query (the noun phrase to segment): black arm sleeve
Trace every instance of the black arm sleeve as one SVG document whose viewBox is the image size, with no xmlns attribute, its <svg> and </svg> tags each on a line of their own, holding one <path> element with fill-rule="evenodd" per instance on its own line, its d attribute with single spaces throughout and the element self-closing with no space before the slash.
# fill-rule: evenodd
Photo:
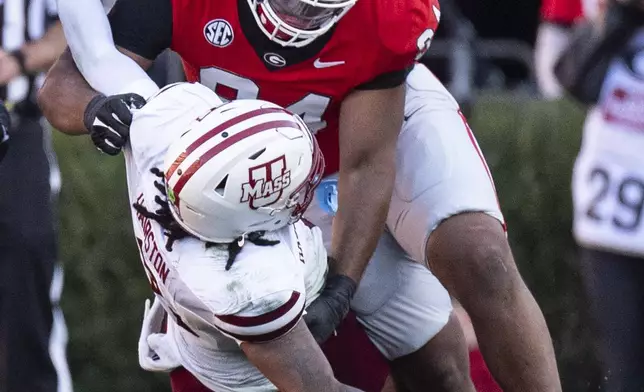
<svg viewBox="0 0 644 392">
<path fill-rule="evenodd" d="M 362 84 L 356 87 L 357 90 L 371 90 L 386 89 L 396 87 L 402 84 L 411 70 L 413 66 L 409 67 L 409 68 L 398 71 L 389 72 L 378 76 L 370 81 Z"/>
<path fill-rule="evenodd" d="M 166 49 L 170 47 L 172 38 L 172 0 L 118 0 L 108 15 L 111 26 L 115 44 L 147 59 L 153 60 Z"/>
</svg>

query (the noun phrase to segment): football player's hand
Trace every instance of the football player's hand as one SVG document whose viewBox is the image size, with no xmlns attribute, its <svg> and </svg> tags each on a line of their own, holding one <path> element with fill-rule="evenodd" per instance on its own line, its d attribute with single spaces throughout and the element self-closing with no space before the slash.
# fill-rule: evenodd
<svg viewBox="0 0 644 392">
<path fill-rule="evenodd" d="M 10 127 L 10 116 L 7 110 L 4 106 L 0 104 L 0 162 L 6 154 L 8 148 L 9 134 L 8 132 Z"/>
<path fill-rule="evenodd" d="M 99 150 L 110 155 L 117 155 L 123 147 L 127 141 L 129 136 L 129 130 L 132 120 L 132 110 L 142 108 L 146 102 L 144 98 L 136 94 L 131 93 L 109 96 L 99 95 L 93 98 L 85 109 L 84 118 L 84 124 L 90 134 L 92 141 Z"/>
<path fill-rule="evenodd" d="M 344 275 L 333 275 L 328 277 L 324 288 L 319 297 L 313 301 L 306 311 L 304 319 L 308 327 L 318 344 L 325 342 L 335 331 L 350 310 L 350 302 L 357 288 L 356 282 L 352 279 Z"/>
<path fill-rule="evenodd" d="M 165 333 L 160 333 L 165 313 L 165 312 L 159 301 L 155 299 L 154 303 L 150 307 L 150 301 L 146 300 L 145 304 L 143 324 L 138 344 L 138 350 L 139 364 L 144 370 L 156 372 L 168 372 L 180 366 L 179 356 L 173 338 L 171 329 L 173 325 L 172 321 L 168 320 L 167 326 L 169 330 Z"/>
</svg>

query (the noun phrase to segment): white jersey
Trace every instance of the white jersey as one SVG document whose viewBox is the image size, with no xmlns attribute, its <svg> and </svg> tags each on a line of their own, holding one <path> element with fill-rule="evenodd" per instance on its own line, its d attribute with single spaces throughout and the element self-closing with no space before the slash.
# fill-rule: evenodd
<svg viewBox="0 0 644 392">
<path fill-rule="evenodd" d="M 302 317 L 305 306 L 317 296 L 323 285 L 327 267 L 326 254 L 319 229 L 309 227 L 301 222 L 267 234 L 266 239 L 279 240 L 279 244 L 271 246 L 258 246 L 247 241 L 230 270 L 225 271 L 228 255 L 226 246 L 207 247 L 205 242 L 192 238 L 175 241 L 171 251 L 166 249 L 166 239 L 163 229 L 155 220 L 147 218 L 132 208 L 134 230 L 144 268 L 155 293 L 174 322 L 172 330 L 182 365 L 192 373 L 206 386 L 217 391 L 259 391 L 274 390 L 274 386 L 248 361 L 239 347 L 241 341 L 255 342 L 272 340 L 290 331 Z M 221 103 L 210 90 L 199 84 L 180 83 L 167 87 L 150 99 L 147 105 L 135 113 L 130 133 L 130 142 L 125 150 L 127 177 L 130 202 L 143 204 L 149 212 L 160 208 L 154 199 L 161 194 L 153 183 L 160 180 L 150 169 L 162 167 L 166 150 L 173 140 L 189 129 L 190 122 Z"/>
<path fill-rule="evenodd" d="M 575 166 L 573 178 L 574 216 L 574 235 L 578 242 L 587 247 L 600 248 L 620 253 L 644 256 L 644 28 L 632 38 L 625 53 L 614 59 L 607 74 L 597 106 L 591 109 L 585 122 L 582 146 Z"/>
</svg>

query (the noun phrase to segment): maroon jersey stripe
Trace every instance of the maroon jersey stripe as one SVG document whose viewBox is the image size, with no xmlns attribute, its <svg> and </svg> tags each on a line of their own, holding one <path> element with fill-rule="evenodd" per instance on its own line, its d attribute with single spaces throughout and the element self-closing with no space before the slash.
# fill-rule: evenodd
<svg viewBox="0 0 644 392">
<path fill-rule="evenodd" d="M 267 313 L 261 315 L 255 316 L 220 315 L 215 316 L 220 320 L 228 324 L 240 327 L 253 327 L 266 324 L 276 320 L 283 316 L 293 308 L 297 303 L 301 295 L 299 292 L 294 291 L 288 301 L 276 309 Z"/>
<path fill-rule="evenodd" d="M 304 309 L 302 309 L 296 317 L 291 321 L 289 323 L 278 329 L 268 333 L 256 335 L 247 335 L 231 333 L 225 330 L 226 329 L 219 328 L 222 332 L 239 340 L 245 342 L 255 343 L 260 342 L 267 342 L 275 339 L 285 334 L 294 327 L 298 323 L 301 318 Z"/>
</svg>

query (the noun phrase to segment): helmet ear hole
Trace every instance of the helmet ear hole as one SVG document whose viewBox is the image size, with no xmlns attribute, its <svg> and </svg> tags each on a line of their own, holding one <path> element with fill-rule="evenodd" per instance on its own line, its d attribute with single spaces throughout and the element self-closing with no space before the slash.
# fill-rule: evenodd
<svg viewBox="0 0 644 392">
<path fill-rule="evenodd" d="M 264 148 L 249 156 L 249 158 L 247 159 L 253 160 L 257 159 L 260 156 L 266 151 L 266 148 Z"/>
<path fill-rule="evenodd" d="M 217 186 L 215 189 L 215 190 L 219 195 L 223 197 L 224 196 L 225 188 L 227 183 L 228 177 L 228 175 L 227 174 Z"/>
</svg>

